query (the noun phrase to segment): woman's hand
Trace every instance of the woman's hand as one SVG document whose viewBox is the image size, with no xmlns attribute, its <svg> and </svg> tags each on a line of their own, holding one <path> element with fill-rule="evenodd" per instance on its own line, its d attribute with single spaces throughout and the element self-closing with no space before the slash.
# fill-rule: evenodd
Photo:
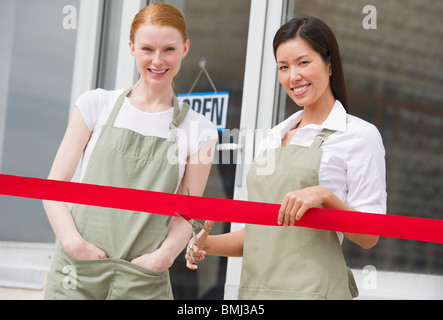
<svg viewBox="0 0 443 320">
<path fill-rule="evenodd" d="M 356 211 L 343 202 L 330 191 L 326 188 L 321 186 L 313 186 L 286 194 L 279 211 L 278 220 L 279 225 L 283 224 L 285 226 L 294 225 L 296 221 L 300 220 L 307 210 L 311 208 L 323 206 L 325 208 L 350 211 Z M 345 237 L 366 249 L 372 248 L 373 246 L 377 244 L 379 237 L 377 236 L 348 233 L 344 233 Z"/>
<path fill-rule="evenodd" d="M 293 226 L 296 221 L 300 220 L 305 213 L 308 209 L 318 207 L 322 205 L 326 194 L 327 194 L 328 190 L 321 186 L 315 186 L 287 193 L 280 208 L 278 216 L 278 225 L 289 226 L 287 225 Z"/>
<path fill-rule="evenodd" d="M 172 257 L 166 253 L 160 248 L 152 253 L 145 254 L 132 260 L 131 262 L 142 267 L 158 273 L 162 272 L 171 267 L 174 261 L 174 257 Z"/>
<path fill-rule="evenodd" d="M 92 244 L 82 238 L 71 243 L 63 245 L 66 253 L 74 259 L 79 260 L 92 260 L 103 259 L 107 258 L 106 253 Z"/>
<path fill-rule="evenodd" d="M 194 244 L 194 239 L 191 239 L 188 244 L 188 248 L 186 251 L 186 255 L 185 257 L 187 261 L 186 264 L 187 267 L 192 270 L 195 270 L 199 267 L 195 264 L 203 260 L 206 253 L 205 251 L 206 247 L 206 240 L 213 225 L 214 225 L 214 221 L 206 221 L 205 226 L 208 231 L 202 230 L 200 232 L 197 236 L 197 240 L 198 246 Z M 190 254 L 192 249 L 192 255 Z"/>
</svg>

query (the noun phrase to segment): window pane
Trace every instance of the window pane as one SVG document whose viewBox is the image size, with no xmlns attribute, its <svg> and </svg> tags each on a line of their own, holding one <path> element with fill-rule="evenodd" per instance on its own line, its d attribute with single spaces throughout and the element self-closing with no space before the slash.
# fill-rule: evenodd
<svg viewBox="0 0 443 320">
<path fill-rule="evenodd" d="M 68 16 L 71 11 L 62 11 L 68 5 L 78 8 L 78 1 L 58 1 L 44 0 L 40 1 L 21 0 L 17 1 L 1 1 L 0 12 L 2 28 L 0 28 L 0 40 L 2 44 L 0 51 L 0 68 L 7 71 L 0 76 L 0 157 L 0 173 L 5 174 L 46 178 L 68 121 L 70 97 L 76 34 L 76 29 L 65 29 L 70 26 L 75 27 L 74 15 Z M 55 238 L 45 215 L 41 201 L 0 196 L 0 241 L 54 242 Z"/>
</svg>

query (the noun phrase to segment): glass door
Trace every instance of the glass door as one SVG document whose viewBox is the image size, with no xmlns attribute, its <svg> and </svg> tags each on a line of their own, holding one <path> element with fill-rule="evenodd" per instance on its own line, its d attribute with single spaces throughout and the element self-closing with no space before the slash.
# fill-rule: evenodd
<svg viewBox="0 0 443 320">
<path fill-rule="evenodd" d="M 223 115 L 220 111 L 217 116 L 225 118 L 225 125 L 219 125 L 219 143 L 211 172 L 208 181 L 204 196 L 209 197 L 233 199 L 236 168 L 235 160 L 238 152 L 238 136 L 237 131 L 240 126 L 248 33 L 249 20 L 251 1 L 228 0 L 224 2 L 200 0 L 177 0 L 166 2 L 178 8 L 185 16 L 188 26 L 188 32 L 191 44 L 190 51 L 182 64 L 182 68 L 174 81 L 176 95 L 187 94 L 192 90 L 192 94 L 201 93 L 210 94 L 215 92 L 226 94 L 223 107 L 227 109 Z M 227 259 L 218 257 L 207 257 L 196 272 L 186 268 L 184 260 L 181 255 L 176 261 L 171 270 L 171 277 L 175 299 L 223 299 Z M 230 228 L 230 223 L 216 223 L 212 230 L 213 234 L 228 232 Z M 190 105 L 197 112 L 203 112 L 199 103 L 195 103 Z M 202 73 L 202 65 L 205 69 Z"/>
</svg>

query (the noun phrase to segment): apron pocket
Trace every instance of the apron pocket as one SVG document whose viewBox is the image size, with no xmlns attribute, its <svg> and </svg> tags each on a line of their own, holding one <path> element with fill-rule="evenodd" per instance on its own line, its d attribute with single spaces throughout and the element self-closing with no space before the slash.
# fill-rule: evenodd
<svg viewBox="0 0 443 320">
<path fill-rule="evenodd" d="M 112 259 L 84 260 L 76 260 L 70 256 L 61 248 L 56 253 L 48 278 L 47 288 L 45 294 L 45 299 L 91 299 L 96 300 L 101 299 L 105 299 L 109 290 L 109 283 L 114 271 L 112 267 Z"/>
<path fill-rule="evenodd" d="M 81 269 L 86 268 L 89 266 L 95 265 L 101 263 L 110 262 L 114 259 L 111 258 L 99 259 L 79 260 L 72 257 L 67 253 L 63 250 L 63 252 L 60 260 L 62 265 L 66 266 L 69 265 L 73 265 L 73 266 L 81 268 Z"/>
<path fill-rule="evenodd" d="M 160 272 L 156 272 L 146 268 L 138 265 L 126 260 L 120 259 L 118 259 L 119 261 L 122 265 L 126 265 L 129 269 L 132 269 L 142 274 L 143 275 L 153 277 L 158 277 L 162 276 L 165 272 L 166 271 Z"/>
<path fill-rule="evenodd" d="M 168 300 L 173 299 L 171 284 L 170 282 L 168 269 L 162 272 L 155 272 L 125 260 L 115 259 L 118 260 L 116 268 L 118 282 L 117 280 L 113 286 L 112 299 L 121 299 L 164 300 Z"/>
</svg>

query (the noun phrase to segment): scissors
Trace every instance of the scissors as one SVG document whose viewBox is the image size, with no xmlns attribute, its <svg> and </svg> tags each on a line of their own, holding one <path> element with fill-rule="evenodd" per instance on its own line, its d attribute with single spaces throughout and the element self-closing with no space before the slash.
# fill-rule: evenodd
<svg viewBox="0 0 443 320">
<path fill-rule="evenodd" d="M 193 251 L 192 248 L 196 245 L 198 246 L 197 238 L 196 233 L 196 229 L 202 229 L 209 233 L 209 232 L 205 226 L 196 220 L 190 218 L 184 215 L 177 212 L 175 212 L 176 215 L 190 223 L 192 227 L 192 233 L 194 242 L 193 243 L 189 248 L 190 253 L 193 263 L 197 263 L 194 259 L 193 255 Z M 187 190 L 188 196 L 190 196 L 189 189 Z"/>
<path fill-rule="evenodd" d="M 189 223 L 191 224 L 192 228 L 192 233 L 194 242 L 193 243 L 189 248 L 190 253 L 193 263 L 198 263 L 194 260 L 193 253 L 193 248 L 196 244 L 198 247 L 198 243 L 196 233 L 196 229 L 202 229 L 208 232 L 207 228 L 204 225 L 197 221 L 181 214 L 177 212 L 175 212 L 177 216 L 181 217 Z"/>
</svg>

